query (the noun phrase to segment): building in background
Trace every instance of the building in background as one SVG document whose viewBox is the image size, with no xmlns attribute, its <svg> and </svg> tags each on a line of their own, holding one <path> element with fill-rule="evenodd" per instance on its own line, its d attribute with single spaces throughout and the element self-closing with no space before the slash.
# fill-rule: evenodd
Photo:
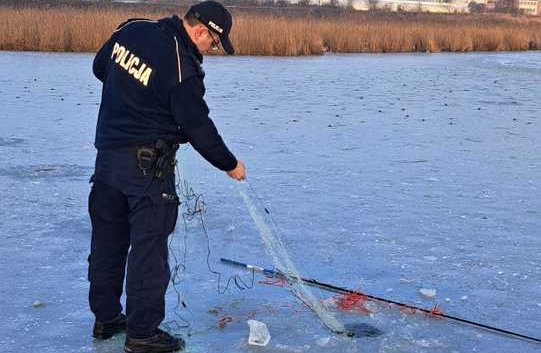
<svg viewBox="0 0 541 353">
<path fill-rule="evenodd" d="M 529 15 L 538 15 L 539 13 L 539 0 L 518 0 L 518 9 L 523 13 Z"/>
<path fill-rule="evenodd" d="M 445 13 L 491 12 L 521 12 L 528 15 L 541 15 L 541 0 L 358 0 L 352 3 L 354 8 L 360 10 L 372 10 L 403 11 L 422 12 Z"/>
<path fill-rule="evenodd" d="M 375 10 L 375 9 L 391 11 L 422 12 L 445 13 L 461 13 L 468 12 L 468 0 L 362 0 L 354 3 L 354 8 L 361 10 Z M 475 0 L 478 1 L 487 1 L 485 0 Z"/>
</svg>

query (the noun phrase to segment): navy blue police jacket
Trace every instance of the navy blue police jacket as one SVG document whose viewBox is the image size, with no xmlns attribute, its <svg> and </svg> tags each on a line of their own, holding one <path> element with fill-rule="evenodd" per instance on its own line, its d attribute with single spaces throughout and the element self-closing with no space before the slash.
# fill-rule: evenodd
<svg viewBox="0 0 541 353">
<path fill-rule="evenodd" d="M 201 67 L 202 56 L 186 32 L 180 18 L 174 16 L 156 21 L 141 19 L 133 19 L 121 24 L 99 51 L 94 59 L 93 68 L 94 75 L 103 82 L 102 97 L 96 130 L 95 147 L 100 150 L 153 144 L 158 138 L 180 143 L 189 142 L 202 156 L 214 166 L 224 171 L 228 171 L 236 168 L 237 160 L 225 144 L 209 115 L 209 110 L 205 101 L 204 72 Z"/>
</svg>

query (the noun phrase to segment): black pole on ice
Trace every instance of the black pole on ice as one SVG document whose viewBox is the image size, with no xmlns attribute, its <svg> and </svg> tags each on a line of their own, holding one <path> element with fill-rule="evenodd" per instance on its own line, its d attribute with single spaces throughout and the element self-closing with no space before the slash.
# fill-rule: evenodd
<svg viewBox="0 0 541 353">
<path fill-rule="evenodd" d="M 299 278 L 303 283 L 336 293 L 349 294 L 354 294 L 368 298 L 377 301 L 383 302 L 405 308 L 411 309 L 429 314 L 433 316 L 440 317 L 467 324 L 480 328 L 506 335 L 539 343 L 541 343 L 541 339 L 506 330 L 461 318 L 441 313 L 441 312 L 426 309 L 380 297 L 370 295 L 357 291 L 324 283 L 313 279 Z M 288 276 L 277 270 L 267 269 L 257 266 L 244 263 L 229 259 L 221 258 L 221 262 L 228 265 L 261 272 L 265 275 L 270 276 L 276 276 L 288 279 Z"/>
</svg>

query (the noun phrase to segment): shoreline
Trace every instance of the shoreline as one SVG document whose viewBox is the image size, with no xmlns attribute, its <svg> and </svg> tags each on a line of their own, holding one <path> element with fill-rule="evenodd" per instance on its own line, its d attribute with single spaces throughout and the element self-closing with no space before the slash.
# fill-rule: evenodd
<svg viewBox="0 0 541 353">
<path fill-rule="evenodd" d="M 323 52 L 319 54 L 315 54 L 297 55 L 293 56 L 289 55 L 264 55 L 254 54 L 250 55 L 242 54 L 229 55 L 223 54 L 217 54 L 209 53 L 205 54 L 205 58 L 212 57 L 239 58 L 297 58 L 308 58 L 312 57 L 314 58 L 326 56 L 345 56 L 368 55 L 381 55 L 385 56 L 396 55 L 427 55 L 450 54 L 462 55 L 473 54 L 497 54 L 530 53 L 537 52 L 541 53 L 541 49 L 528 49 L 526 50 L 517 50 L 467 51 L 457 51 L 419 52 L 341 52 Z M 56 51 L 34 50 L 6 50 L 0 49 L 0 53 L 7 53 L 16 54 L 20 53 L 27 54 L 77 54 L 86 55 L 84 54 L 94 55 L 95 51 Z"/>
<path fill-rule="evenodd" d="M 293 14 L 263 14 L 244 11 L 234 11 L 234 24 L 231 36 L 238 55 L 259 56 L 307 56 L 328 53 L 417 53 L 460 52 L 507 52 L 541 50 L 541 18 L 517 15 L 396 13 L 378 12 L 332 12 L 316 15 L 310 12 L 301 17 L 298 11 Z M 170 16 L 175 12 L 182 13 L 180 9 L 173 12 L 153 9 L 133 8 L 71 7 L 67 6 L 47 8 L 28 6 L 24 7 L 0 6 L 0 51 L 75 52 L 96 52 L 119 24 L 130 18 L 148 18 L 155 19 Z"/>
</svg>

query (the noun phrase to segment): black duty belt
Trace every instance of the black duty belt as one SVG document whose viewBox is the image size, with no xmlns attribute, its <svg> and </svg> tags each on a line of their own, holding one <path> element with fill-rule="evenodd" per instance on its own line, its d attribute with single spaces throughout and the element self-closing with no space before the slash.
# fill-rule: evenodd
<svg viewBox="0 0 541 353">
<path fill-rule="evenodd" d="M 153 147 L 145 146 L 138 147 L 136 152 L 138 167 L 145 175 L 154 169 L 154 176 L 158 179 L 162 179 L 173 171 L 176 164 L 176 152 L 178 149 L 178 144 L 159 139 L 155 143 Z"/>
</svg>

